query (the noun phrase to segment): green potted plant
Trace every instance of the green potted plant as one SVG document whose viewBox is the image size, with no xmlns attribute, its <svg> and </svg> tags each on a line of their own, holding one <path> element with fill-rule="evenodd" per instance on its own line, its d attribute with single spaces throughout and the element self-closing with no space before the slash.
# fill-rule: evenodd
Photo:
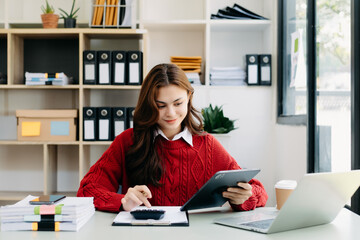
<svg viewBox="0 0 360 240">
<path fill-rule="evenodd" d="M 58 9 L 62 12 L 60 14 L 62 19 L 64 19 L 64 27 L 67 28 L 75 28 L 76 26 L 76 21 L 77 15 L 76 15 L 80 8 L 78 7 L 75 11 L 74 9 L 76 0 L 73 0 L 73 1 L 70 13 L 68 13 L 64 10 L 61 8 Z"/>
<path fill-rule="evenodd" d="M 209 107 L 203 108 L 201 112 L 204 122 L 204 130 L 209 133 L 221 134 L 225 134 L 231 132 L 229 131 L 235 130 L 234 124 L 235 120 L 230 120 L 229 118 L 225 117 L 223 111 L 222 106 L 218 107 L 219 106 L 215 106 L 214 109 L 210 103 Z"/>
<path fill-rule="evenodd" d="M 43 25 L 43 28 L 57 28 L 59 16 L 53 12 L 55 12 L 54 7 L 50 5 L 47 0 L 46 0 L 46 4 L 45 6 L 43 5 L 42 4 L 41 9 L 43 13 L 41 16 L 42 21 Z"/>
</svg>

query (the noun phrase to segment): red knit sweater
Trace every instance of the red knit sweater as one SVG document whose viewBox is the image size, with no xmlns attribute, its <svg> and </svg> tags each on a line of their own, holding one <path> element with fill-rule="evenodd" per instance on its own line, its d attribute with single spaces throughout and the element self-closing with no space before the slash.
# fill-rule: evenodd
<svg viewBox="0 0 360 240">
<path fill-rule="evenodd" d="M 240 169 L 236 161 L 232 158 L 215 138 L 209 134 L 202 136 L 193 136 L 193 148 L 182 139 L 174 141 L 168 141 L 161 137 L 163 146 L 161 156 L 164 156 L 165 168 L 165 172 L 160 181 L 162 184 L 160 187 L 148 186 L 152 194 L 152 199 L 148 199 L 153 206 L 181 206 L 196 193 L 197 190 L 218 171 L 225 170 Z M 129 188 L 125 168 L 125 154 L 132 144 L 133 129 L 128 129 L 119 135 L 101 157 L 90 169 L 81 182 L 77 195 L 79 197 L 94 197 L 94 205 L 99 210 L 105 211 L 118 212 L 121 205 L 121 200 Z M 258 180 L 254 179 L 249 182 L 252 186 L 252 196 L 244 203 L 240 205 L 232 205 L 234 210 L 251 210 L 257 207 L 264 206 L 268 197 L 262 184 Z M 117 193 L 120 184 L 122 187 L 122 194 Z"/>
</svg>

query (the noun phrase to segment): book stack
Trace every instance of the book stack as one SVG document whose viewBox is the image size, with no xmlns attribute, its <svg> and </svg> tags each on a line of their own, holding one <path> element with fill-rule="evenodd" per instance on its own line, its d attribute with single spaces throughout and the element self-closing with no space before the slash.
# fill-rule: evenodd
<svg viewBox="0 0 360 240">
<path fill-rule="evenodd" d="M 239 85 L 246 85 L 245 81 L 246 77 L 246 74 L 244 70 L 239 67 L 212 67 L 210 70 L 210 85 L 234 86 Z"/>
<path fill-rule="evenodd" d="M 25 75 L 25 85 L 32 85 L 30 86 L 39 85 L 55 85 L 59 86 L 68 85 L 69 83 L 69 79 L 63 72 L 59 73 L 34 73 L 26 72 Z"/>
<path fill-rule="evenodd" d="M 78 231 L 91 218 L 95 211 L 92 197 L 84 197 L 80 198 L 74 197 L 67 197 L 59 202 L 55 205 L 31 205 L 29 202 L 37 197 L 30 195 L 13 205 L 2 206 L 0 209 L 1 223 L 1 231 Z"/>
<path fill-rule="evenodd" d="M 217 13 L 218 14 L 211 14 L 211 19 L 229 19 L 242 20 L 240 19 L 248 20 L 253 19 L 262 20 L 266 20 L 268 19 L 255 13 L 237 4 L 234 4 L 233 7 L 227 7 L 223 9 L 219 9 Z"/>
<path fill-rule="evenodd" d="M 175 64 L 185 72 L 190 82 L 195 85 L 201 85 L 200 79 L 202 58 L 201 56 L 171 56 L 170 59 L 171 63 Z"/>
</svg>

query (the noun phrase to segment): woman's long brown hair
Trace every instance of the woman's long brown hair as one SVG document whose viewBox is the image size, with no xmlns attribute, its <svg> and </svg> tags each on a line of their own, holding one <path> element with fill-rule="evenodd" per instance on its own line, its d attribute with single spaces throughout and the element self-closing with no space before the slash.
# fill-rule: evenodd
<svg viewBox="0 0 360 240">
<path fill-rule="evenodd" d="M 134 127 L 133 144 L 125 156 L 127 177 L 129 181 L 130 186 L 153 184 L 155 187 L 160 185 L 160 180 L 165 170 L 161 159 L 156 149 L 158 142 L 158 138 L 154 139 L 154 132 L 158 127 L 157 123 L 159 115 L 156 100 L 159 88 L 171 85 L 175 85 L 184 89 L 188 92 L 189 99 L 188 106 L 188 111 L 186 116 L 182 123 L 182 127 L 186 126 L 193 135 L 200 135 L 203 131 L 202 118 L 197 110 L 192 106 L 192 99 L 194 90 L 185 74 L 180 68 L 173 64 L 159 64 L 150 71 L 144 80 L 140 93 L 133 119 L 134 123 Z"/>
</svg>

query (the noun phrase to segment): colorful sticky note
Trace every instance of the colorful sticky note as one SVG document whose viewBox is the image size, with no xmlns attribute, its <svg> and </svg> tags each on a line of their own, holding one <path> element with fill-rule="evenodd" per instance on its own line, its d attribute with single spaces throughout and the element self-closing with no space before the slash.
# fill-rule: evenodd
<svg viewBox="0 0 360 240">
<path fill-rule="evenodd" d="M 22 136 L 40 136 L 40 134 L 41 122 L 22 122 L 22 130 L 21 132 Z"/>
<path fill-rule="evenodd" d="M 51 121 L 51 129 L 50 134 L 53 136 L 69 136 L 70 134 L 70 129 L 69 122 L 67 121 Z"/>
</svg>

